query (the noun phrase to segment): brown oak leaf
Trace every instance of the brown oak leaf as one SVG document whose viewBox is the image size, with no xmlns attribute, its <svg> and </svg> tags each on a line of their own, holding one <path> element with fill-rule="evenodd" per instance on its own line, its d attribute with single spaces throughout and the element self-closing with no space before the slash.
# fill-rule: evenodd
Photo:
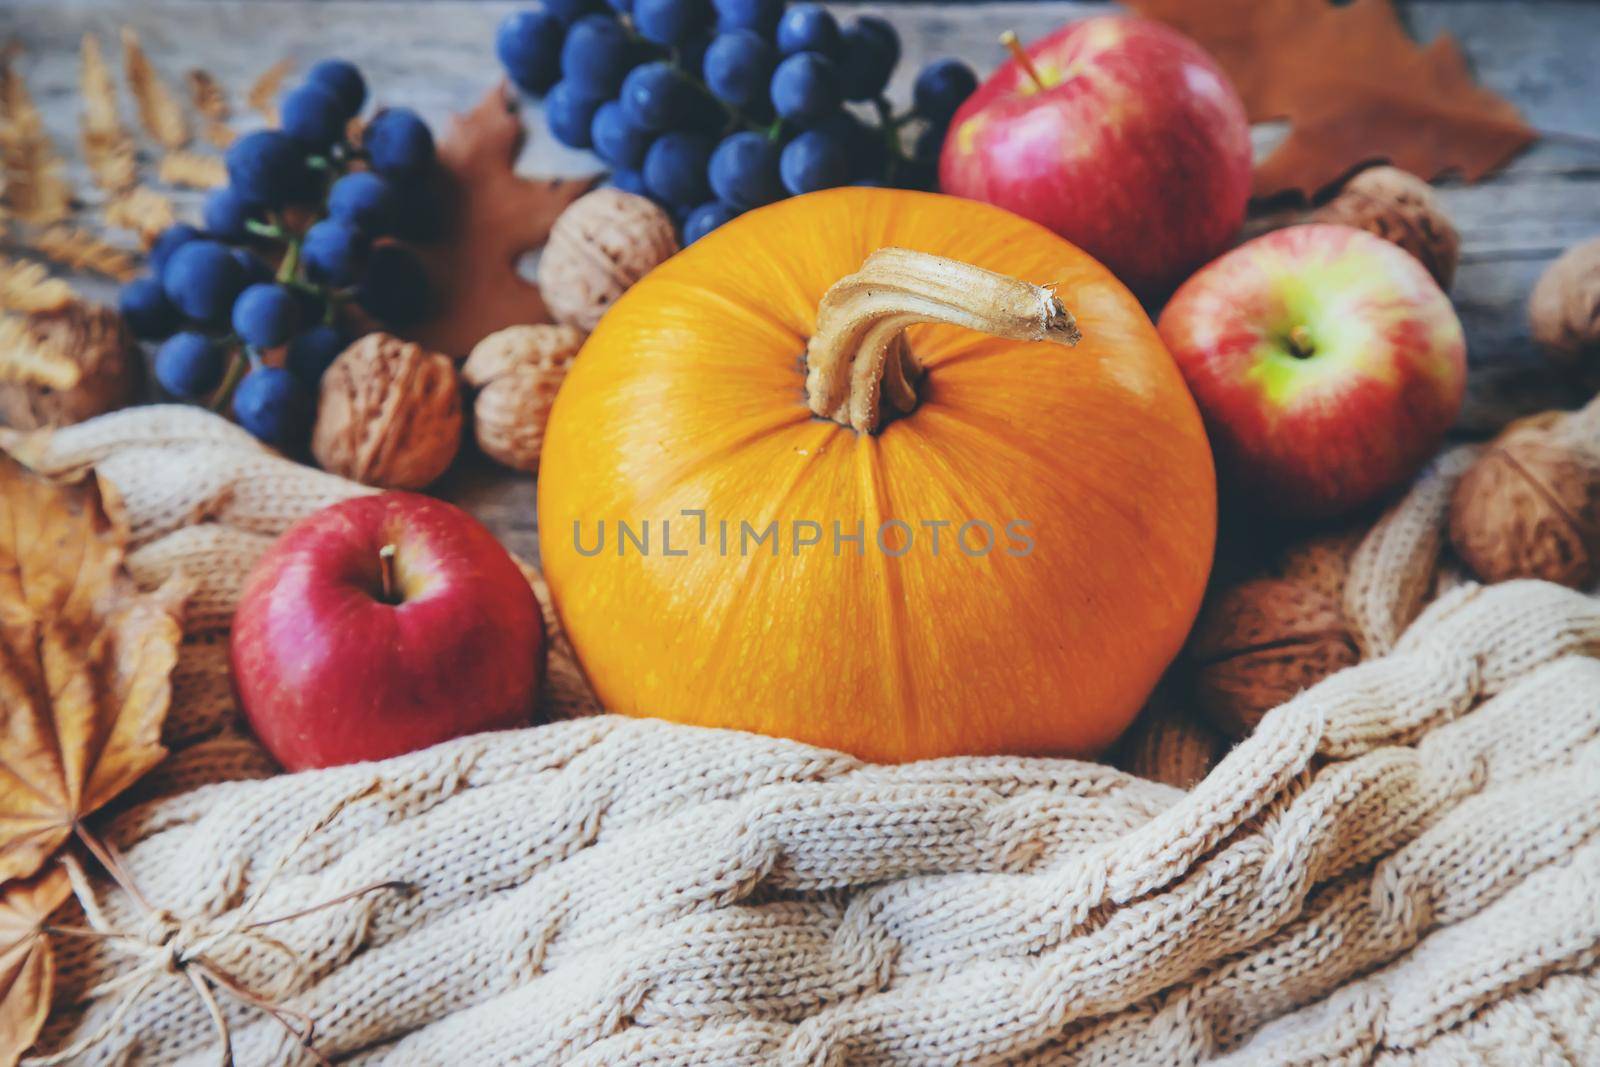
<svg viewBox="0 0 1600 1067">
<path fill-rule="evenodd" d="M 550 322 L 550 316 L 536 284 L 520 276 L 517 262 L 527 253 L 543 246 L 557 215 L 592 186 L 592 180 L 522 178 L 513 168 L 526 136 L 514 96 L 503 82 L 490 91 L 471 111 L 454 117 L 438 145 L 440 173 L 436 188 L 443 214 L 442 239 L 418 246 L 432 285 L 434 305 L 428 318 L 402 333 L 425 347 L 461 360 L 481 338 L 507 326 Z"/>
<path fill-rule="evenodd" d="M 66 901 L 72 890 L 64 870 L 58 865 L 34 878 L 9 884 L 0 896 L 0 1064 L 14 1065 L 35 1040 L 49 1012 L 54 979 L 54 962 L 51 944 L 44 926 L 50 915 Z"/>
<path fill-rule="evenodd" d="M 4 729 L 0 733 L 0 883 L 33 875 L 75 830 L 81 819 L 106 804 L 164 758 L 160 735 L 171 697 L 171 677 L 181 637 L 181 589 L 169 585 L 151 593 L 141 592 L 123 567 L 126 524 L 116 492 L 92 475 L 72 484 L 58 484 L 29 471 L 7 455 L 0 455 L 0 708 L 4 708 Z"/>
<path fill-rule="evenodd" d="M 1134 10 L 1174 26 L 1208 48 L 1237 87 L 1252 121 L 1289 120 L 1290 136 L 1257 167 L 1253 193 L 1260 198 L 1293 191 L 1310 198 L 1365 164 L 1383 159 L 1428 180 L 1457 169 L 1470 181 L 1483 177 L 1538 138 L 1510 101 L 1476 84 L 1455 39 L 1443 34 L 1422 48 L 1410 36 L 1388 0 L 1356 0 L 1340 5 L 1324 0 L 1225 0 L 1201 5 L 1186 0 L 1128 0 Z"/>
</svg>

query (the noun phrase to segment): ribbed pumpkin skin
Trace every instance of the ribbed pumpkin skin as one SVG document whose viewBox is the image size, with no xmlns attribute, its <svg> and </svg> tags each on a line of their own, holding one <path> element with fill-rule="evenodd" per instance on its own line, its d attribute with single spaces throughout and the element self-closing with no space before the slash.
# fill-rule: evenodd
<svg viewBox="0 0 1600 1067">
<path fill-rule="evenodd" d="M 988 753 L 1093 755 L 1112 742 L 1132 719 L 1189 631 L 1208 575 L 1216 530 L 1213 461 L 1197 411 L 1171 358 L 1136 300 L 1097 262 L 1045 229 L 995 207 L 931 194 L 851 187 L 784 201 L 729 223 L 653 271 L 618 302 L 587 341 L 557 399 L 546 433 L 538 493 L 542 562 L 563 624 L 601 700 L 615 712 L 780 735 L 882 761 Z M 949 326 L 913 326 L 909 344 L 926 368 L 917 409 L 868 436 L 810 415 L 800 359 L 823 292 L 880 246 L 932 252 L 1041 284 L 1053 283 L 1085 335 L 1076 348 L 999 340 Z M 717 520 L 780 523 L 780 553 L 718 554 Z M 971 558 L 952 544 L 957 525 L 973 518 L 996 527 L 996 550 Z M 913 549 L 897 559 L 878 551 L 873 532 L 890 517 L 914 527 Z M 651 554 L 617 553 L 616 520 L 651 523 Z M 797 519 L 822 523 L 824 543 L 793 553 L 788 527 Z M 1007 556 L 1004 523 L 1030 521 L 1031 554 Z M 846 534 L 865 520 L 866 551 L 833 553 L 833 522 Z M 576 551 L 574 523 L 591 550 L 603 519 L 606 549 L 592 558 Z M 705 548 L 686 509 L 704 509 L 711 526 Z M 923 521 L 950 520 L 935 556 Z M 659 542 L 661 520 L 670 520 L 672 548 L 688 557 L 665 557 Z"/>
</svg>

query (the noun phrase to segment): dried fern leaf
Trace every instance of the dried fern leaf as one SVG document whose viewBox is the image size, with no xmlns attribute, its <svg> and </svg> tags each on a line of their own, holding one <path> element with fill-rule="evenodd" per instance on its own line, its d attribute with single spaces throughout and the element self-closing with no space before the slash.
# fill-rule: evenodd
<svg viewBox="0 0 1600 1067">
<path fill-rule="evenodd" d="M 0 54 L 0 165 L 4 172 L 4 206 L 20 221 L 42 226 L 66 219 L 72 211 L 72 188 L 63 175 L 63 162 L 44 127 L 42 119 L 22 77 L 16 69 L 15 61 L 21 50 L 13 47 Z"/>
<path fill-rule="evenodd" d="M 139 268 L 134 256 L 87 231 L 69 226 L 55 226 L 41 233 L 33 243 L 34 250 L 44 257 L 71 270 L 91 272 L 123 282 L 130 281 L 138 274 Z"/>
<path fill-rule="evenodd" d="M 122 29 L 123 62 L 125 77 L 136 102 L 142 126 L 157 143 L 168 149 L 179 149 L 188 143 L 191 135 L 186 117 L 177 98 L 151 65 L 136 34 L 130 26 Z"/>
<path fill-rule="evenodd" d="M 267 69 L 253 84 L 247 93 L 247 101 L 250 107 L 275 124 L 280 120 L 276 101 L 284 80 L 293 68 L 292 60 L 282 59 Z"/>
<path fill-rule="evenodd" d="M 174 151 L 164 156 L 159 164 L 157 177 L 161 183 L 181 187 L 199 189 L 211 189 L 227 184 L 226 166 L 220 157 L 185 151 Z"/>
<path fill-rule="evenodd" d="M 138 180 L 135 144 L 120 120 L 117 95 L 111 72 L 104 60 L 99 40 L 93 33 L 86 33 L 82 39 L 80 87 L 84 105 L 80 122 L 82 150 L 95 184 L 109 192 L 116 193 L 131 188 Z"/>
<path fill-rule="evenodd" d="M 232 112 L 226 90 L 212 74 L 202 69 L 191 69 L 186 76 L 192 102 L 197 112 L 202 116 L 201 137 L 214 147 L 225 148 L 229 146 L 237 135 L 228 124 Z"/>
<path fill-rule="evenodd" d="M 176 222 L 176 212 L 172 201 L 165 195 L 147 186 L 140 185 L 112 199 L 104 208 L 103 219 L 107 226 L 135 231 L 143 245 L 148 250 L 160 233 Z"/>
<path fill-rule="evenodd" d="M 51 277 L 43 264 L 0 257 L 0 311 L 26 314 L 61 310 L 76 300 L 74 292 L 64 280 Z"/>
</svg>

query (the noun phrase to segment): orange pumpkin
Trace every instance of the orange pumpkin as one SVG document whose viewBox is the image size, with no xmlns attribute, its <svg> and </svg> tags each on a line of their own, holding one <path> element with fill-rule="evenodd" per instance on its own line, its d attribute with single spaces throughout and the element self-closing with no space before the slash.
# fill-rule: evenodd
<svg viewBox="0 0 1600 1067">
<path fill-rule="evenodd" d="M 1207 580 L 1215 533 L 1215 476 L 1200 418 L 1175 366 L 1140 305 L 1100 263 L 1045 229 L 996 207 L 930 194 L 851 187 L 804 196 L 749 213 L 700 240 L 634 285 L 605 317 L 577 357 L 547 424 L 539 487 L 542 560 L 561 620 L 600 699 L 615 712 L 780 735 L 886 762 L 961 754 L 1096 754 L 1125 729 L 1186 637 Z"/>
</svg>

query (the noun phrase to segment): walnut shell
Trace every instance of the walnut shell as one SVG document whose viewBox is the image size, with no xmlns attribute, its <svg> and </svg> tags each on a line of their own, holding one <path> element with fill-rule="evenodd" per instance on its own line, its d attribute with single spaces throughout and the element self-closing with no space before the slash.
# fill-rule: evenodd
<svg viewBox="0 0 1600 1067">
<path fill-rule="evenodd" d="M 1585 432 L 1579 416 L 1552 412 L 1516 421 L 1497 437 L 1461 480 L 1452 499 L 1449 524 L 1450 539 L 1458 555 L 1479 579 L 1490 583 L 1519 578 L 1537 578 L 1584 590 L 1600 579 L 1600 434 Z"/>
<path fill-rule="evenodd" d="M 1341 224 L 1370 231 L 1409 251 L 1428 269 L 1443 289 L 1449 289 L 1459 260 L 1460 236 L 1429 183 L 1392 165 L 1367 168 L 1351 178 L 1334 198 L 1313 215 L 1315 221 Z"/>
<path fill-rule="evenodd" d="M 1307 581 L 1259 577 L 1230 588 L 1208 604 L 1197 624 L 1190 645 L 1197 702 L 1216 727 L 1232 737 L 1248 735 L 1266 713 L 1332 673 L 1359 662 L 1356 640 L 1346 624 L 1338 595 Z"/>
<path fill-rule="evenodd" d="M 612 188 L 601 188 L 574 201 L 556 220 L 540 259 L 538 279 L 545 301 L 557 321 L 590 332 L 613 303 L 635 282 L 679 250 L 671 218 L 651 200 Z"/>
<path fill-rule="evenodd" d="M 1529 303 L 1529 322 L 1533 337 L 1552 360 L 1566 368 L 1600 380 L 1600 236 L 1568 249 L 1546 269 L 1533 289 Z"/>
<path fill-rule="evenodd" d="M 488 336 L 475 346 L 462 368 L 463 379 L 480 390 L 474 403 L 474 431 L 479 448 L 489 457 L 509 467 L 534 472 L 538 467 L 546 423 L 556 394 L 587 335 L 574 327 L 557 325 L 511 326 Z"/>
<path fill-rule="evenodd" d="M 31 314 L 17 321 L 21 334 L 15 341 L 29 358 L 19 361 L 15 350 L 0 354 L 0 423 L 25 431 L 72 424 L 130 404 L 137 398 L 144 370 L 137 343 L 116 309 L 76 301 L 59 309 Z"/>
<path fill-rule="evenodd" d="M 1226 746 L 1222 738 L 1212 727 L 1166 702 L 1158 691 L 1157 696 L 1135 721 L 1121 742 L 1118 765 L 1139 776 L 1183 789 L 1190 789 L 1204 779 L 1219 760 Z"/>
<path fill-rule="evenodd" d="M 329 367 L 322 380 L 317 417 L 312 436 L 312 453 L 324 469 L 366 484 L 385 488 L 420 489 L 437 479 L 449 466 L 459 447 L 462 418 L 461 400 L 454 361 L 385 333 L 371 333 L 349 346 Z"/>
</svg>

